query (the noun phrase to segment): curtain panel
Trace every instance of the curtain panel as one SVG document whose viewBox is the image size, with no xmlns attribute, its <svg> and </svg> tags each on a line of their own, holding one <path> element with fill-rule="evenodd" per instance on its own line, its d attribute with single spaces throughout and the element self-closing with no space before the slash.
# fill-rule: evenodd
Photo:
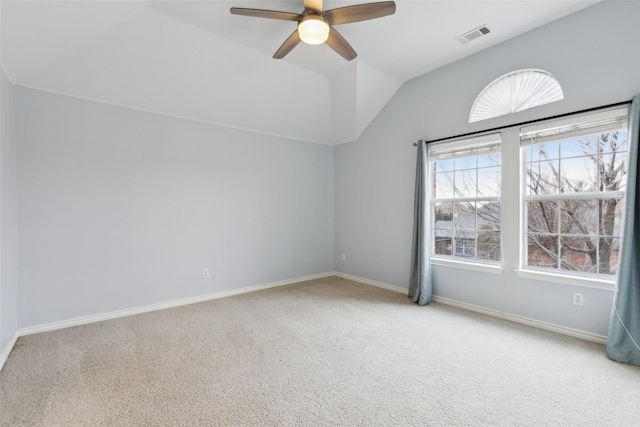
<svg viewBox="0 0 640 427">
<path fill-rule="evenodd" d="M 629 140 L 627 174 L 627 199 L 625 213 L 625 223 L 621 246 L 617 277 L 607 341 L 606 350 L 607 357 L 613 360 L 640 366 L 640 184 L 638 175 L 638 154 L 640 142 L 640 94 L 633 98 L 629 113 Z"/>
<path fill-rule="evenodd" d="M 429 147 L 424 139 L 417 142 L 417 154 L 414 211 L 413 241 L 411 263 L 409 294 L 411 301 L 420 305 L 426 305 L 431 301 L 432 293 L 432 285 L 430 259 L 430 209 L 428 185 L 429 163 Z"/>
</svg>

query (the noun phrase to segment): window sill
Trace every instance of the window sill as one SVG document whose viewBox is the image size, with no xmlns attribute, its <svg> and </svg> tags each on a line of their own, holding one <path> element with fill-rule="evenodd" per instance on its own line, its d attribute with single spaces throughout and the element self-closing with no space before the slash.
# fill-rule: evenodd
<svg viewBox="0 0 640 427">
<path fill-rule="evenodd" d="M 615 286 L 615 278 L 610 279 L 594 278 L 568 275 L 525 269 L 515 269 L 516 274 L 520 277 L 530 279 L 548 282 L 557 283 L 604 290 L 613 291 Z"/>
<path fill-rule="evenodd" d="M 503 267 L 499 265 L 495 265 L 480 263 L 476 263 L 472 262 L 455 260 L 442 258 L 435 258 L 433 255 L 430 260 L 432 265 L 463 269 L 486 273 L 497 274 L 502 274 Z"/>
</svg>

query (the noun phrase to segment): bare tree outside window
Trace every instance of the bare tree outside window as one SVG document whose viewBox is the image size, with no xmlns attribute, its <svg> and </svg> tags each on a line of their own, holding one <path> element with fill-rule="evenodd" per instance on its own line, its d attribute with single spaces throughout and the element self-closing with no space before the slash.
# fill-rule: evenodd
<svg viewBox="0 0 640 427">
<path fill-rule="evenodd" d="M 526 262 L 528 266 L 607 275 L 615 274 L 616 270 L 624 207 L 624 189 L 626 176 L 627 130 L 620 130 L 526 146 L 526 176 L 527 196 L 525 200 L 527 239 L 527 255 Z"/>
</svg>

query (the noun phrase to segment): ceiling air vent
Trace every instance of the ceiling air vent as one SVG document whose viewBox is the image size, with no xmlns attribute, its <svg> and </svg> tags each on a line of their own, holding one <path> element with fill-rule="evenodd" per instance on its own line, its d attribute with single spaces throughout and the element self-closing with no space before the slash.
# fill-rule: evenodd
<svg viewBox="0 0 640 427">
<path fill-rule="evenodd" d="M 465 44 L 471 41 L 490 33 L 490 29 L 485 25 L 484 25 L 469 32 L 455 39 L 462 44 Z"/>
</svg>

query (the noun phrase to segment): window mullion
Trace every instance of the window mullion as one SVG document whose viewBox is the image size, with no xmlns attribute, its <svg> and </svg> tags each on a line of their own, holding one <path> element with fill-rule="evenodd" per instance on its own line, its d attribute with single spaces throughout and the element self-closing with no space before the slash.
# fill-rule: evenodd
<svg viewBox="0 0 640 427">
<path fill-rule="evenodd" d="M 562 246 L 562 237 L 561 220 L 562 210 L 560 206 L 560 203 L 556 203 L 556 207 L 557 211 L 556 213 L 557 221 L 557 269 L 562 271 L 562 258 L 561 254 Z"/>
<path fill-rule="evenodd" d="M 476 157 L 475 181 L 476 186 L 475 190 L 476 200 L 474 206 L 474 244 L 473 249 L 474 259 L 478 259 L 478 249 L 477 251 L 478 243 L 478 239 L 479 235 L 478 230 L 478 183 L 479 176 L 478 169 L 478 162 Z"/>
</svg>

